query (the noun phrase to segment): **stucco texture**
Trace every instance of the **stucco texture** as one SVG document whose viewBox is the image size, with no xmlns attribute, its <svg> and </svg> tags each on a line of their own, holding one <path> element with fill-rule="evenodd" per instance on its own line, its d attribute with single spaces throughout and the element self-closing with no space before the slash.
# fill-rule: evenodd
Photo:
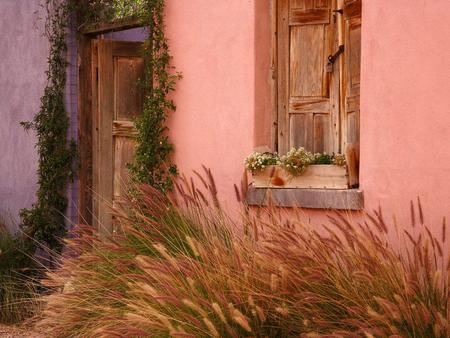
<svg viewBox="0 0 450 338">
<path fill-rule="evenodd" d="M 223 1 L 215 1 L 213 5 L 210 0 L 175 0 L 167 2 L 167 32 L 174 57 L 174 64 L 178 70 L 182 72 L 183 78 L 179 83 L 174 98 L 178 108 L 175 114 L 170 118 L 171 137 L 175 144 L 175 161 L 183 173 L 191 175 L 193 170 L 201 170 L 201 165 L 205 165 L 212 170 L 221 196 L 227 204 L 232 204 L 235 198 L 233 184 L 239 183 L 243 173 L 243 159 L 253 149 L 254 143 L 255 81 L 255 6 L 254 1 L 231 0 Z"/>
<path fill-rule="evenodd" d="M 20 121 L 30 120 L 39 108 L 39 100 L 46 81 L 45 76 L 47 52 L 47 44 L 46 39 L 42 37 L 37 14 L 35 13 L 38 8 L 39 0 L 0 0 L 0 19 L 0 115 L 1 119 L 0 128 L 0 217 L 5 218 L 9 226 L 13 227 L 19 220 L 18 213 L 21 208 L 29 207 L 35 199 L 37 154 L 34 146 L 36 141 L 32 133 L 27 134 L 19 124 Z"/>
<path fill-rule="evenodd" d="M 369 210 L 381 204 L 389 213 L 395 213 L 402 219 L 407 219 L 409 214 L 408 201 L 420 197 L 424 207 L 427 221 L 436 223 L 444 216 L 450 216 L 450 27 L 450 2 L 446 0 L 399 0 L 395 1 L 363 1 L 362 59 L 361 100 L 361 181 Z"/>
</svg>

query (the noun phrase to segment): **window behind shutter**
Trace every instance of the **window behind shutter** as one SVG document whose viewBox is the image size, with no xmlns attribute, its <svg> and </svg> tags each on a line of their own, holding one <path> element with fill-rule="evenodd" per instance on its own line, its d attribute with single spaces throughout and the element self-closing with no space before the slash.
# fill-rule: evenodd
<svg viewBox="0 0 450 338">
<path fill-rule="evenodd" d="M 292 147 L 305 147 L 308 151 L 329 153 L 339 151 L 339 70 L 336 63 L 334 72 L 327 73 L 326 68 L 328 56 L 338 49 L 336 25 L 331 14 L 332 0 L 278 0 L 278 131 L 278 147 L 280 153 L 284 153 Z"/>
</svg>

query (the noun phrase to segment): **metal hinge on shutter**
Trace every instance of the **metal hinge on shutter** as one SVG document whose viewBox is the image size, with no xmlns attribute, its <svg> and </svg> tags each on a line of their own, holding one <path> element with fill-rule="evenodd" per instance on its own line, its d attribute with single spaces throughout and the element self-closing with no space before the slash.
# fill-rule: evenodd
<svg viewBox="0 0 450 338">
<path fill-rule="evenodd" d="M 345 47 L 344 45 L 340 45 L 337 51 L 333 54 L 328 56 L 327 71 L 329 73 L 333 72 L 333 65 L 339 57 L 340 55 L 344 53 L 345 49 Z"/>
</svg>

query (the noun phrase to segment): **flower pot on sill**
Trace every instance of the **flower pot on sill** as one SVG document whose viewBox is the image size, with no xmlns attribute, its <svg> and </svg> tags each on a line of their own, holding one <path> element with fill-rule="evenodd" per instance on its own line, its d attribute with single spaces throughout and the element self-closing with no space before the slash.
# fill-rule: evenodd
<svg viewBox="0 0 450 338">
<path fill-rule="evenodd" d="M 280 166 L 269 166 L 261 171 L 252 172 L 253 182 L 253 186 L 257 188 L 288 188 L 311 189 L 348 189 L 347 168 L 334 165 L 309 165 L 301 175 L 295 176 L 291 175 Z"/>
</svg>

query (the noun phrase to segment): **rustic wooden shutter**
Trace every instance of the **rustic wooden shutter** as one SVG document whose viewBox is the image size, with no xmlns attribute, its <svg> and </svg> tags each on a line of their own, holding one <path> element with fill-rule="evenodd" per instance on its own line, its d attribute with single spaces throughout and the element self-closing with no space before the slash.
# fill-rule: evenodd
<svg viewBox="0 0 450 338">
<path fill-rule="evenodd" d="M 139 79 L 143 79 L 144 73 L 144 63 L 141 52 L 142 43 L 136 42 L 105 40 L 94 40 L 93 57 L 93 109 L 94 113 L 93 132 L 93 186 L 94 194 L 93 199 L 94 225 L 106 232 L 111 232 L 113 228 L 112 208 L 123 199 L 128 178 L 128 164 L 133 162 L 136 131 L 134 126 L 133 119 L 142 113 L 143 94 L 139 84 Z"/>
<path fill-rule="evenodd" d="M 327 74 L 326 67 L 329 55 L 338 49 L 336 26 L 331 13 L 333 0 L 278 0 L 278 22 L 277 26 L 278 42 L 277 48 L 278 53 L 278 148 L 280 153 L 284 153 L 292 147 L 305 147 L 308 151 L 329 153 L 339 151 L 339 69 L 336 65 L 333 72 Z"/>
<path fill-rule="evenodd" d="M 361 58 L 361 0 L 345 0 L 344 7 L 344 27 L 345 49 L 344 82 L 343 86 L 345 91 L 344 108 L 342 128 L 343 128 L 343 150 L 349 144 L 355 144 L 359 143 L 360 135 L 359 120 L 360 122 L 360 80 Z"/>
<path fill-rule="evenodd" d="M 343 81 L 342 86 L 344 94 L 341 106 L 343 107 L 342 122 L 342 148 L 345 152 L 348 166 L 349 184 L 350 187 L 359 187 L 359 161 L 360 155 L 359 151 L 360 129 L 360 81 L 361 59 L 361 25 L 362 5 L 361 0 L 344 0 L 344 23 L 345 59 L 343 73 Z"/>
</svg>

